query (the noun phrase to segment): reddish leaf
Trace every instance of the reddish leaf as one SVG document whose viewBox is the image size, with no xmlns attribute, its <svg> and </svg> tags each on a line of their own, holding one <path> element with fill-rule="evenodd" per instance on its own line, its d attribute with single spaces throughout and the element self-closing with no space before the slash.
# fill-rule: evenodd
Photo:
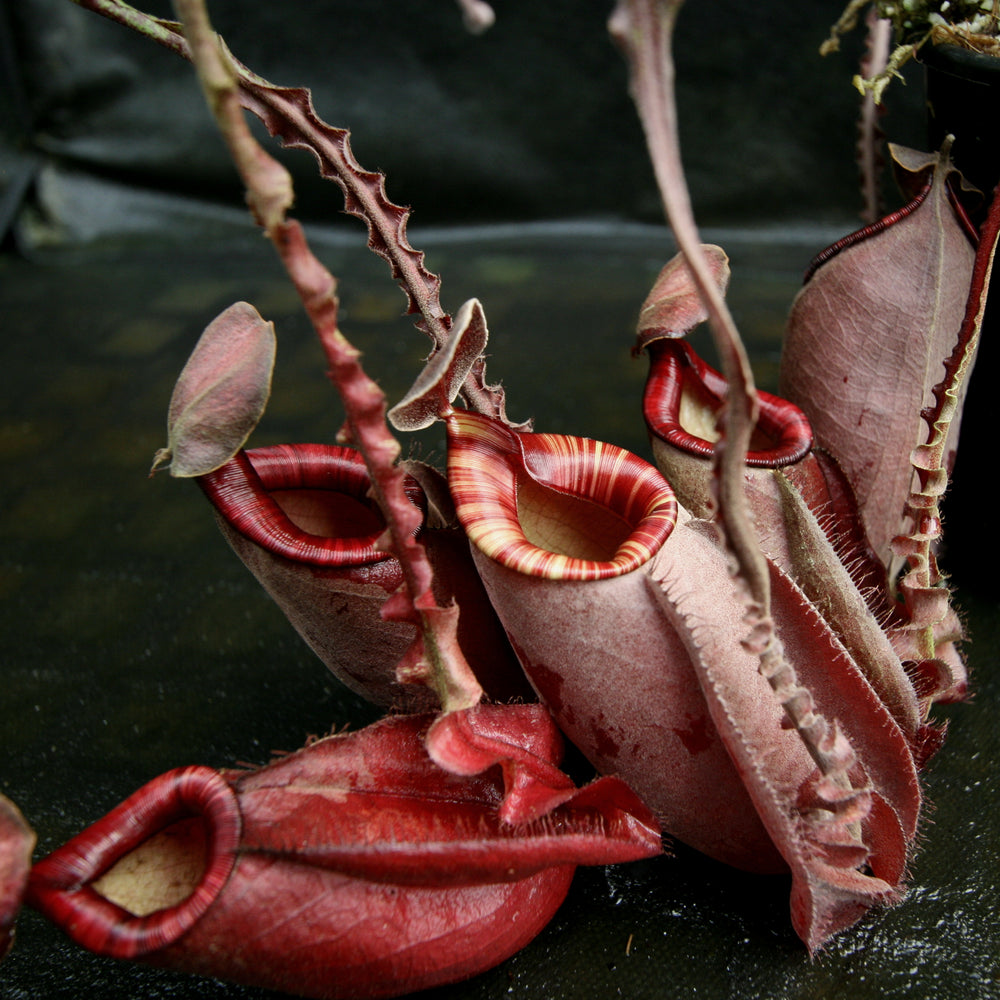
<svg viewBox="0 0 1000 1000">
<path fill-rule="evenodd" d="M 861 516 L 873 548 L 887 566 L 891 560 L 890 543 L 904 528 L 904 508 L 914 483 L 910 452 L 928 439 L 922 411 L 934 403 L 933 388 L 944 378 L 944 364 L 958 339 L 967 300 L 975 255 L 964 222 L 953 207 L 946 182 L 953 169 L 946 156 L 918 158 L 908 150 L 898 154 L 909 171 L 922 167 L 930 186 L 901 212 L 834 246 L 800 293 L 791 311 L 782 361 L 781 393 L 807 413 L 818 444 L 831 452 L 843 468 L 856 493 Z"/>
<path fill-rule="evenodd" d="M 637 332 L 637 351 L 648 346 L 653 341 L 666 338 L 673 339 L 684 337 L 709 317 L 683 256 L 678 254 L 664 266 L 640 310 Z M 719 246 L 704 244 L 702 249 L 720 293 L 725 293 L 729 281 L 730 273 L 727 254 Z"/>
<path fill-rule="evenodd" d="M 173 392 L 168 413 L 168 445 L 156 454 L 153 471 L 169 461 L 171 476 L 194 477 L 214 471 L 234 456 L 242 447 L 262 415 L 269 395 L 275 352 L 274 324 L 264 321 L 254 308 L 245 302 L 239 302 L 228 308 L 206 328 L 181 374 Z"/>
<path fill-rule="evenodd" d="M 486 319 L 480 302 L 475 298 L 465 303 L 457 313 L 452 331 L 445 346 L 435 353 L 405 397 L 388 412 L 389 421 L 399 430 L 413 431 L 425 428 L 444 415 L 458 394 L 476 362 L 482 357 L 488 338 Z"/>
<path fill-rule="evenodd" d="M 396 710 L 427 711 L 438 705 L 434 693 L 422 685 L 397 683 L 397 667 L 416 635 L 411 621 L 384 621 L 379 611 L 403 583 L 400 562 L 376 545 L 386 523 L 369 495 L 371 482 L 360 455 L 351 448 L 321 445 L 281 445 L 241 452 L 221 468 L 196 480 L 217 512 L 219 527 L 234 551 L 281 608 L 297 631 L 341 682 L 378 705 Z M 457 639 L 491 701 L 528 700 L 532 696 L 475 572 L 465 538 L 456 528 L 424 522 L 419 533 L 433 571 L 433 597 L 445 608 L 454 603 L 460 607 Z M 406 495 L 419 514 L 427 502 L 422 487 L 407 475 Z M 429 468 L 421 471 L 424 487 L 441 492 Z"/>
<path fill-rule="evenodd" d="M 35 837 L 18 810 L 6 797 L 0 795 L 0 962 L 5 956 L 13 941 L 15 920 L 19 911 L 27 883 Z"/>
</svg>

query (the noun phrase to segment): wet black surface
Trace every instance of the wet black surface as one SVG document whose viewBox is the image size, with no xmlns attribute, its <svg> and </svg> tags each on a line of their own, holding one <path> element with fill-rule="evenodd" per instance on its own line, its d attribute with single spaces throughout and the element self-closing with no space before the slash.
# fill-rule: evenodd
<svg viewBox="0 0 1000 1000">
<path fill-rule="evenodd" d="M 247 298 L 278 325 L 279 357 L 272 402 L 254 442 L 332 440 L 339 422 L 339 408 L 324 376 L 320 352 L 287 284 L 261 238 L 249 232 L 239 241 L 110 244 L 37 258 L 0 257 L 0 459 L 0 578 L 2 645 L 0 786 L 38 831 L 40 853 L 55 848 L 155 775 L 180 764 L 263 763 L 273 750 L 294 749 L 310 734 L 370 721 L 376 713 L 332 680 L 218 537 L 208 507 L 193 484 L 145 476 L 154 450 L 164 443 L 166 406 L 174 380 L 203 326 L 230 302 Z M 890 912 L 872 915 L 811 961 L 789 927 L 786 879 L 742 875 L 678 848 L 675 857 L 608 869 L 580 870 L 565 906 L 532 946 L 476 980 L 427 994 L 436 998 L 832 998 L 1000 998 L 1000 738 L 998 734 L 1000 614 L 995 600 L 959 579 L 959 603 L 969 623 L 975 699 L 951 710 L 950 738 L 927 775 L 928 811 L 905 902 Z M 537 428 L 600 437 L 647 454 L 639 403 L 646 362 L 629 358 L 635 312 L 671 247 L 661 235 L 580 228 L 485 238 L 428 239 L 429 264 L 445 274 L 445 304 L 452 312 L 470 294 L 482 298 L 492 328 L 490 374 L 507 384 L 512 416 L 535 415 Z M 94 958 L 72 945 L 33 912 L 22 916 L 16 948 L 0 969 L 0 998 L 256 997 L 257 991 Z M 393 400 L 408 387 L 427 344 L 399 314 L 404 302 L 379 261 L 364 253 L 361 237 L 327 244 L 322 255 L 341 280 L 342 323 Z M 747 235 L 726 241 L 735 263 L 731 298 L 765 386 L 773 385 L 784 313 L 808 256 L 825 242 Z M 440 453 L 441 437 L 432 429 L 419 447 Z"/>
</svg>

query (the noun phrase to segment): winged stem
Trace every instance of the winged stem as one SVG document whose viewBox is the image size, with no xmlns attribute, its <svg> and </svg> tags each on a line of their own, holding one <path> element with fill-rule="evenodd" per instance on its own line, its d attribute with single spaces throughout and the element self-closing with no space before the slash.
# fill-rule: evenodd
<svg viewBox="0 0 1000 1000">
<path fill-rule="evenodd" d="M 317 158 L 322 176 L 339 184 L 345 196 L 345 210 L 366 222 L 370 248 L 388 262 L 393 276 L 408 298 L 408 312 L 420 315 L 419 327 L 433 339 L 433 354 L 446 345 L 452 322 L 440 303 L 441 278 L 424 267 L 424 254 L 409 245 L 406 228 L 410 210 L 390 201 L 385 191 L 383 174 L 362 169 L 353 154 L 348 131 L 329 125 L 316 114 L 308 89 L 276 86 L 249 70 L 231 55 L 218 37 L 213 35 L 216 45 L 222 46 L 239 103 L 261 120 L 267 129 L 287 147 L 308 150 Z M 178 23 L 148 15 L 119 0 L 72 0 L 76 4 L 130 28 L 191 61 L 192 51 Z M 484 359 L 477 359 L 461 390 L 469 407 L 519 429 L 527 429 L 527 425 L 514 425 L 507 419 L 503 388 L 486 382 Z"/>
</svg>

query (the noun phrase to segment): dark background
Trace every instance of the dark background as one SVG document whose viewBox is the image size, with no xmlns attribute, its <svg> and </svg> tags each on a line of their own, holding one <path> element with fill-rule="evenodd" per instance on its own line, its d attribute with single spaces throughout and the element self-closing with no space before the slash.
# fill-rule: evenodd
<svg viewBox="0 0 1000 1000">
<path fill-rule="evenodd" d="M 276 84 L 311 86 L 318 112 L 334 124 L 351 128 L 359 162 L 387 173 L 391 197 L 416 208 L 415 225 L 592 216 L 660 221 L 661 214 L 638 123 L 626 89 L 626 66 L 604 30 L 611 4 L 573 0 L 498 0 L 496 26 L 478 38 L 465 33 L 457 6 L 448 0 L 414 3 L 379 0 L 270 4 L 215 0 L 209 12 L 239 59 Z M 702 225 L 807 224 L 854 218 L 860 206 L 853 157 L 858 96 L 850 84 L 861 48 L 861 32 L 846 40 L 842 53 L 823 59 L 817 53 L 843 0 L 787 4 L 698 0 L 681 12 L 676 45 L 683 152 Z M 86 178 L 228 202 L 240 199 L 233 175 L 182 60 L 64 0 L 24 0 L 5 4 L 5 141 L 44 167 L 34 196 L 50 237 L 81 237 L 106 226 L 141 224 L 120 217 L 91 187 L 79 188 Z M 920 70 L 913 69 L 910 86 L 891 87 L 888 99 L 893 140 L 919 145 L 923 140 Z M 338 193 L 316 179 L 310 157 L 292 154 L 302 217 L 333 220 L 341 208 Z M 170 6 L 158 0 L 149 12 L 169 16 Z"/>
</svg>

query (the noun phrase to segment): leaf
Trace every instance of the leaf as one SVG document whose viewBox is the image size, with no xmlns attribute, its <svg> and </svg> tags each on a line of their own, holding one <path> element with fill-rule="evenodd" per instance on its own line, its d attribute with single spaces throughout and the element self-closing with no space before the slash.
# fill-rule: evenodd
<svg viewBox="0 0 1000 1000">
<path fill-rule="evenodd" d="M 781 365 L 780 394 L 806 412 L 818 445 L 829 451 L 840 464 L 854 488 L 869 541 L 885 565 L 891 564 L 891 540 L 904 529 L 904 508 L 913 484 L 911 449 L 927 441 L 928 429 L 922 412 L 934 403 L 934 388 L 945 375 L 945 363 L 957 341 L 968 296 L 975 253 L 963 220 L 953 206 L 946 181 L 954 169 L 944 154 L 929 157 L 893 149 L 893 153 L 906 171 L 924 171 L 925 190 L 900 211 L 841 241 L 819 256 L 820 263 L 792 307 Z"/>
<path fill-rule="evenodd" d="M 667 263 L 660 272 L 639 313 L 636 352 L 640 351 L 656 340 L 682 338 L 707 319 L 708 315 L 683 255 L 679 253 Z M 721 294 L 725 294 L 730 275 L 728 256 L 720 247 L 705 243 L 702 248 L 712 275 Z"/>
<path fill-rule="evenodd" d="M 899 586 L 913 628 L 889 634 L 895 643 L 900 643 L 909 655 L 934 663 L 945 661 L 952 676 L 944 688 L 934 693 L 935 700 L 964 697 L 966 678 L 964 668 L 948 651 L 952 641 L 961 637 L 961 628 L 949 606 L 946 589 L 940 586 L 941 579 L 934 550 L 941 533 L 940 501 L 947 487 L 949 466 L 967 381 L 975 361 L 988 302 L 994 259 L 1000 239 L 1000 197 L 995 193 L 983 227 L 974 265 L 968 303 L 956 346 L 945 364 L 945 377 L 934 389 L 935 404 L 923 414 L 930 432 L 926 441 L 912 450 L 911 460 L 917 481 L 906 508 L 913 528 L 907 537 L 893 539 L 893 554 L 906 558 L 910 570 Z"/>
<path fill-rule="evenodd" d="M 265 321 L 251 305 L 239 301 L 223 312 L 206 328 L 181 374 L 172 395 L 168 413 L 168 445 L 156 453 L 152 473 L 169 461 L 171 476 L 189 478 L 215 471 L 239 451 L 260 419 L 269 397 L 276 345 L 273 324 Z"/>
<path fill-rule="evenodd" d="M 28 826 L 17 807 L 8 799 L 0 793 L 0 962 L 4 959 L 11 946 L 14 936 L 14 924 L 19 911 L 29 875 L 32 853 L 36 840 L 35 834 Z"/>
<path fill-rule="evenodd" d="M 435 353 L 404 398 L 389 411 L 388 416 L 393 426 L 402 431 L 413 431 L 426 428 L 442 417 L 450 408 L 473 366 L 482 356 L 487 343 L 488 334 L 485 316 L 480 301 L 472 299 L 464 304 L 458 312 L 448 341 L 443 348 Z"/>
</svg>

